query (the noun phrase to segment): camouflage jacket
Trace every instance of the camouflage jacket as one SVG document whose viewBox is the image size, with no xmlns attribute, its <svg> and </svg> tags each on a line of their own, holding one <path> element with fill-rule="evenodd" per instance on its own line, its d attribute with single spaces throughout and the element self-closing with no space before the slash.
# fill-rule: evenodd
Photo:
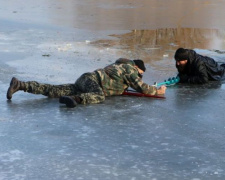
<svg viewBox="0 0 225 180">
<path fill-rule="evenodd" d="M 149 85 L 143 82 L 142 78 L 139 77 L 137 68 L 134 67 L 135 64 L 134 61 L 122 58 L 118 59 L 116 62 L 112 64 L 107 66 L 103 69 L 99 69 L 95 71 L 99 75 L 99 79 L 104 92 L 106 96 L 117 95 L 121 95 L 124 91 L 126 88 L 130 87 L 134 89 L 139 92 L 152 95 L 156 94 L 156 87 L 152 86 Z"/>
</svg>

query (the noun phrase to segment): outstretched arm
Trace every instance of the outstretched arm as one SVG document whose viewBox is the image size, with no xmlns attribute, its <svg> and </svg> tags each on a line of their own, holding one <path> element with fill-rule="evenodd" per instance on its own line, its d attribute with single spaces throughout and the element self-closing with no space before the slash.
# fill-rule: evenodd
<svg viewBox="0 0 225 180">
<path fill-rule="evenodd" d="M 141 93 L 153 95 L 160 95 L 165 94 L 166 88 L 165 86 L 162 86 L 158 89 L 154 86 L 149 85 L 143 82 L 142 78 L 138 77 L 139 76 L 135 73 L 134 73 L 131 75 L 127 76 L 127 84 L 132 88 Z"/>
</svg>

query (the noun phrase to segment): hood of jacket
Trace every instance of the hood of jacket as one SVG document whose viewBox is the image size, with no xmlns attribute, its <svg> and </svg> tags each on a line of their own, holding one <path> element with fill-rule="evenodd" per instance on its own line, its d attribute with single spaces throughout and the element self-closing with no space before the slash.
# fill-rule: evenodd
<svg viewBox="0 0 225 180">
<path fill-rule="evenodd" d="M 205 66 L 206 72 L 208 74 L 209 78 L 209 80 L 223 80 L 225 78 L 224 73 L 224 67 L 217 63 L 214 59 L 207 56 L 204 56 L 197 53 L 193 50 L 189 50 L 188 69 L 189 73 L 192 74 L 191 71 L 193 71 L 195 69 L 200 68 L 200 66 Z"/>
</svg>

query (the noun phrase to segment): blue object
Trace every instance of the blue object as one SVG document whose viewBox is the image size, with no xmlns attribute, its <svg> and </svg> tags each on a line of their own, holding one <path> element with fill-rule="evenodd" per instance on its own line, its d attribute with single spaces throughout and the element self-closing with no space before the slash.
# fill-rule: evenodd
<svg viewBox="0 0 225 180">
<path fill-rule="evenodd" d="M 164 85 L 167 86 L 173 85 L 179 82 L 180 80 L 181 79 L 177 76 L 178 77 L 174 77 L 167 79 L 169 80 L 165 80 L 164 82 L 159 83 L 155 83 L 155 86 L 158 86 L 156 87 Z"/>
</svg>

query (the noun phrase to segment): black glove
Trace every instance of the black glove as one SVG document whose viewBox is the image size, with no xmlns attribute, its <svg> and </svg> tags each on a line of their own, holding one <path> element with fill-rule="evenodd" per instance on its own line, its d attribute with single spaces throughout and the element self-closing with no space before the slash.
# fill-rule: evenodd
<svg viewBox="0 0 225 180">
<path fill-rule="evenodd" d="M 189 81 L 188 80 L 188 76 L 185 74 L 180 74 L 178 75 L 180 79 L 181 84 L 182 83 Z"/>
</svg>

